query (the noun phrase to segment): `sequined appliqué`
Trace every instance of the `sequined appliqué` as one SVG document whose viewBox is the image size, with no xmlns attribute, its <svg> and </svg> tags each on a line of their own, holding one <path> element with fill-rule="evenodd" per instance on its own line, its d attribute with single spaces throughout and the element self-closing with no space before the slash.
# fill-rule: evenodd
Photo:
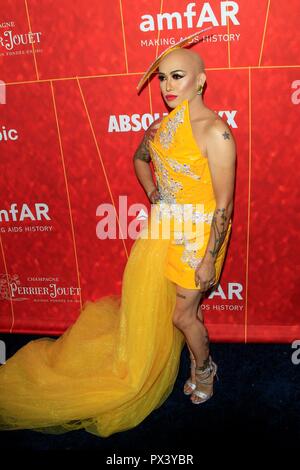
<svg viewBox="0 0 300 470">
<path fill-rule="evenodd" d="M 192 236 L 192 238 L 178 233 L 179 236 L 173 239 L 172 243 L 176 245 L 183 245 L 184 247 L 183 252 L 181 257 L 181 261 L 187 264 L 193 269 L 197 269 L 196 268 L 203 258 L 204 257 L 197 256 L 197 251 L 201 246 L 201 242 L 197 238 Z"/>
<path fill-rule="evenodd" d="M 163 201 L 170 204 L 176 204 L 176 193 L 184 187 L 180 182 L 175 180 L 171 177 L 159 155 L 152 146 L 151 150 L 152 157 L 155 168 L 155 173 L 157 182 L 158 190 Z"/>
<path fill-rule="evenodd" d="M 182 223 L 185 221 L 191 221 L 196 224 L 199 223 L 204 222 L 211 225 L 214 212 L 207 212 L 195 210 L 196 204 L 184 204 L 174 203 L 174 201 L 169 202 L 162 198 L 162 201 L 159 206 L 158 217 L 170 218 L 174 217 L 178 222 Z"/>
<path fill-rule="evenodd" d="M 188 250 L 185 246 L 185 248 L 181 257 L 181 260 L 189 265 L 192 269 L 196 269 L 200 262 L 202 261 L 203 257 L 197 257 L 196 254 L 197 253 L 196 250 Z"/>
<path fill-rule="evenodd" d="M 185 106 L 184 106 L 176 112 L 173 117 L 168 120 L 165 129 L 159 133 L 159 138 L 161 146 L 165 149 L 169 148 L 173 140 L 174 135 L 179 125 L 183 123 L 184 122 L 184 118 Z"/>
<path fill-rule="evenodd" d="M 168 158 L 166 159 L 171 167 L 175 172 L 184 174 L 191 177 L 196 180 L 200 180 L 202 178 L 201 177 L 193 172 L 192 171 L 190 165 L 183 163 L 185 164 L 180 163 L 176 160 L 174 159 Z"/>
</svg>

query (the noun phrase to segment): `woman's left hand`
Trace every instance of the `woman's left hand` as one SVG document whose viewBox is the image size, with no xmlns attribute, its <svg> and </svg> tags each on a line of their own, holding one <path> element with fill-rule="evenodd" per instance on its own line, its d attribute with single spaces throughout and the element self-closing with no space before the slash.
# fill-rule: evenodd
<svg viewBox="0 0 300 470">
<path fill-rule="evenodd" d="M 212 261 L 208 261 L 202 260 L 199 264 L 195 270 L 195 283 L 197 287 L 201 287 L 200 291 L 204 292 L 210 288 L 211 288 L 215 281 L 216 272 L 214 262 Z"/>
</svg>

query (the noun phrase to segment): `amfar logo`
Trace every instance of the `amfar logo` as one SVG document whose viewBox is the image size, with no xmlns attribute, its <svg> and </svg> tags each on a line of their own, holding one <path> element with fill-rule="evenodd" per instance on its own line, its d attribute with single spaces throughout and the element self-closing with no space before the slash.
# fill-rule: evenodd
<svg viewBox="0 0 300 470">
<path fill-rule="evenodd" d="M 30 209 L 28 205 L 25 202 L 19 209 L 17 203 L 12 203 L 9 210 L 4 209 L 0 209 L 0 222 L 21 221 L 28 220 L 35 221 L 39 221 L 43 219 L 50 220 L 52 219 L 48 216 L 49 208 L 47 204 L 43 203 L 35 203 L 33 208 Z"/>
<path fill-rule="evenodd" d="M 233 1 L 221 1 L 219 5 L 219 11 L 214 10 L 210 3 L 211 2 L 204 2 L 200 12 L 195 12 L 196 2 L 191 2 L 186 5 L 186 9 L 183 14 L 177 11 L 170 13 L 159 13 L 154 16 L 147 14 L 141 16 L 140 30 L 144 32 L 167 29 L 168 30 L 188 28 L 201 28 L 205 22 L 214 26 L 227 26 L 227 20 L 231 21 L 235 26 L 240 24 L 236 16 L 239 10 L 239 6 L 237 2 Z M 193 19 L 197 16 L 196 20 Z"/>
<path fill-rule="evenodd" d="M 147 113 L 142 115 L 138 114 L 128 115 L 123 114 L 118 116 L 112 115 L 109 117 L 108 132 L 127 132 L 132 131 L 137 132 L 142 129 L 146 130 L 153 122 L 155 120 L 159 118 L 161 114 L 157 113 L 153 115 Z M 227 124 L 232 128 L 239 128 L 235 120 L 235 117 L 237 113 L 237 110 L 222 110 L 218 111 L 218 115 L 222 118 L 223 116 L 226 117 Z M 162 116 L 168 115 L 168 113 L 163 113 Z"/>
</svg>

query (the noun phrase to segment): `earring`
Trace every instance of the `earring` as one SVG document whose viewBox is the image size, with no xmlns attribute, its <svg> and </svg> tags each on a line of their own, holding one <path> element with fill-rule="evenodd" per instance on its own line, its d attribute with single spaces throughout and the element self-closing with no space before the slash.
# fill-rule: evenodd
<svg viewBox="0 0 300 470">
<path fill-rule="evenodd" d="M 197 94 L 201 95 L 203 90 L 203 85 L 201 84 L 197 92 Z"/>
</svg>

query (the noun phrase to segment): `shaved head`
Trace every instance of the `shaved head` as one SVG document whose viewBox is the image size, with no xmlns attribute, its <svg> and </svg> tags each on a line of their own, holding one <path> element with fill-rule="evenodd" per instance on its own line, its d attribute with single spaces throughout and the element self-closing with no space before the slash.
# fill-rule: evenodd
<svg viewBox="0 0 300 470">
<path fill-rule="evenodd" d="M 203 60 L 197 53 L 185 48 L 177 48 L 168 53 L 159 63 L 158 77 L 160 82 L 160 88 L 163 96 L 168 105 L 169 106 L 174 108 L 185 99 L 191 100 L 195 100 L 199 102 L 202 100 L 201 94 L 206 80 L 205 68 Z"/>
<path fill-rule="evenodd" d="M 172 51 L 168 53 L 166 57 L 162 59 L 159 65 L 159 71 L 163 72 L 165 67 L 167 67 L 171 63 L 176 63 L 178 64 L 177 68 L 183 68 L 187 65 L 192 68 L 194 73 L 198 74 L 202 72 L 205 72 L 205 68 L 203 60 L 197 53 L 188 49 L 183 48 L 179 48 Z"/>
</svg>

